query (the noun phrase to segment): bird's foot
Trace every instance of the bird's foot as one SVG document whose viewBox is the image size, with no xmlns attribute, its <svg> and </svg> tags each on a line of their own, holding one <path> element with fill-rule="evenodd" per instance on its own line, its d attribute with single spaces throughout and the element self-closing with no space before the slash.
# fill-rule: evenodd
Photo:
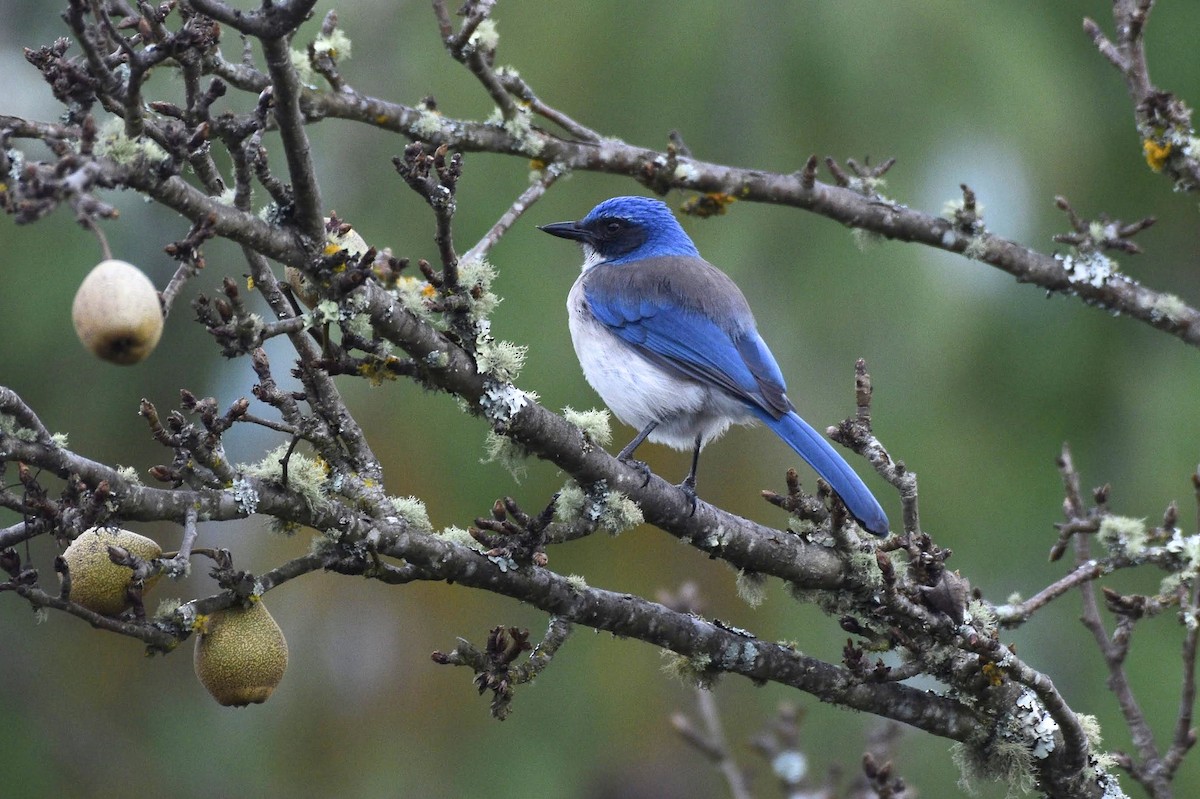
<svg viewBox="0 0 1200 799">
<path fill-rule="evenodd" d="M 652 471 L 646 462 L 629 457 L 621 458 L 617 458 L 623 463 L 639 472 L 643 478 L 642 488 L 646 487 L 648 484 L 652 475 Z"/>
<path fill-rule="evenodd" d="M 689 475 L 678 487 L 687 496 L 690 506 L 690 510 L 689 517 L 694 516 L 697 509 L 698 498 L 696 488 L 696 482 L 693 475 Z"/>
</svg>

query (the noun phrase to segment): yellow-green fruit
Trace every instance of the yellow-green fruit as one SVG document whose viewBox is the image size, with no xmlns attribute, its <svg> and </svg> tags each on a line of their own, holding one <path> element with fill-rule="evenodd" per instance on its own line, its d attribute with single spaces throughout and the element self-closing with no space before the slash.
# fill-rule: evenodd
<svg viewBox="0 0 1200 799">
<path fill-rule="evenodd" d="M 261 601 L 253 601 L 247 608 L 237 605 L 213 613 L 197 637 L 194 655 L 195 674 L 213 697 L 223 706 L 242 706 L 266 701 L 283 678 L 288 663 L 288 647 L 282 631 Z"/>
<path fill-rule="evenodd" d="M 159 297 L 152 282 L 138 269 L 125 261 L 110 259 L 100 263 L 87 275 L 77 291 L 72 308 L 72 318 L 78 337 L 87 349 L 104 360 L 123 365 L 130 365 L 144 360 L 155 348 L 163 331 L 163 317 Z"/>
<path fill-rule="evenodd" d="M 145 560 L 162 557 L 161 547 L 154 540 L 123 529 L 98 527 L 89 529 L 73 541 L 62 556 L 67 565 L 71 582 L 70 599 L 98 613 L 111 616 L 116 615 L 131 607 L 127 592 L 133 576 L 133 569 L 113 563 L 109 556 L 108 546 L 118 546 Z M 158 580 L 159 574 L 145 580 L 142 592 L 148 592 Z"/>
</svg>

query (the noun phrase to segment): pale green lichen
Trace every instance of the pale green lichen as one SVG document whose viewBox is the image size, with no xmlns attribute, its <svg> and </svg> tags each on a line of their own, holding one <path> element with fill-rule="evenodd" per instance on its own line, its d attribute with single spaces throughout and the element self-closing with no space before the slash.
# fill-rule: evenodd
<svg viewBox="0 0 1200 799">
<path fill-rule="evenodd" d="M 952 760 L 960 772 L 959 787 L 965 792 L 973 796 L 978 795 L 978 785 L 983 782 L 996 782 L 1008 786 L 1006 797 L 1010 799 L 1018 794 L 1030 794 L 1036 785 L 1031 754 L 1027 747 L 1015 741 L 996 739 L 985 745 L 975 745 L 971 743 L 959 742 L 952 745 L 950 749 Z"/>
<path fill-rule="evenodd" d="M 388 498 L 397 515 L 406 521 L 413 531 L 424 533 L 431 533 L 433 528 L 429 518 L 425 503 L 414 496 L 402 497 L 393 496 Z"/>
<path fill-rule="evenodd" d="M 52 446 L 62 449 L 66 449 L 68 446 L 69 437 L 68 433 L 56 432 L 51 434 L 50 439 Z"/>
<path fill-rule="evenodd" d="M 480 371 L 489 374 L 499 380 L 510 382 L 516 380 L 524 363 L 528 348 L 508 341 L 496 341 L 489 339 L 481 342 L 477 345 L 476 360 L 477 367 Z"/>
<path fill-rule="evenodd" d="M 583 576 L 576 574 L 570 574 L 565 577 L 568 586 L 573 592 L 580 594 L 587 590 L 588 584 Z"/>
<path fill-rule="evenodd" d="M 974 626 L 978 631 L 989 635 L 993 632 L 998 630 L 998 621 L 993 608 L 989 605 L 977 599 L 972 598 L 967 601 L 966 620 Z"/>
<path fill-rule="evenodd" d="M 555 503 L 555 517 L 558 522 L 566 524 L 575 523 L 582 518 L 584 506 L 587 502 L 587 498 L 581 487 L 573 481 L 569 481 L 559 489 Z"/>
<path fill-rule="evenodd" d="M 546 136 L 535 129 L 531 112 L 526 106 L 515 106 L 513 115 L 505 119 L 500 109 L 496 108 L 484 123 L 503 128 L 516 142 L 521 152 L 532 158 L 538 158 L 544 149 L 547 141 Z"/>
<path fill-rule="evenodd" d="M 1098 720 L 1096 716 L 1087 714 L 1076 714 L 1077 719 L 1080 727 L 1088 741 L 1089 747 L 1094 751 L 1098 751 L 1102 744 L 1101 728 Z"/>
<path fill-rule="evenodd" d="M 599 527 L 603 530 L 614 536 L 643 523 L 644 519 L 643 513 L 637 503 L 619 491 L 611 490 L 604 493 L 603 502 L 603 509 L 598 520 Z"/>
<path fill-rule="evenodd" d="M 488 18 L 480 23 L 470 37 L 468 41 L 469 44 L 484 51 L 490 52 L 496 50 L 499 40 L 499 35 L 497 29 L 497 24 L 494 19 Z"/>
<path fill-rule="evenodd" d="M 865 230 L 861 228 L 856 228 L 852 230 L 852 237 L 856 247 L 862 252 L 866 252 L 871 248 L 882 243 L 885 239 L 882 235 L 874 231 Z"/>
<path fill-rule="evenodd" d="M 1147 527 L 1144 519 L 1137 519 L 1121 516 L 1112 515 L 1104 517 L 1101 521 L 1097 535 L 1097 539 L 1110 550 L 1123 552 L 1131 557 L 1135 557 L 1143 552 L 1147 543 Z"/>
<path fill-rule="evenodd" d="M 1010 716 L 1005 717 L 1006 727 L 1001 730 L 1001 735 L 1007 739 L 1025 744 L 1035 759 L 1044 760 L 1058 747 L 1057 735 L 1060 731 L 1060 726 L 1032 690 L 1027 689 L 1016 699 Z"/>
<path fill-rule="evenodd" d="M 814 520 L 808 519 L 802 519 L 795 516 L 790 516 L 788 522 L 787 529 L 802 537 L 812 538 L 819 537 L 826 538 L 828 537 L 822 529 Z"/>
<path fill-rule="evenodd" d="M 846 559 L 847 566 L 857 583 L 874 588 L 881 587 L 883 583 L 883 577 L 875 553 L 872 549 L 867 551 L 856 550 L 849 553 Z"/>
<path fill-rule="evenodd" d="M 1093 772 L 1099 776 L 1118 768 L 1118 758 L 1116 754 L 1111 752 L 1092 751 L 1092 764 Z M 1124 794 L 1115 794 L 1118 796 L 1124 797 Z"/>
<path fill-rule="evenodd" d="M 1120 238 L 1119 231 L 1117 225 L 1113 223 L 1106 223 L 1096 220 L 1094 220 L 1089 223 L 1088 237 L 1097 243 L 1116 240 Z"/>
<path fill-rule="evenodd" d="M 329 475 L 328 467 L 323 460 L 306 456 L 294 451 L 287 458 L 287 477 L 286 488 L 300 496 L 310 510 L 316 510 L 326 505 L 325 488 Z M 238 464 L 237 469 L 242 475 L 281 484 L 283 483 L 283 460 L 289 449 L 289 444 L 283 444 L 273 450 L 262 460 L 254 464 Z"/>
<path fill-rule="evenodd" d="M 374 330 L 371 323 L 371 319 L 369 315 L 364 313 L 360 313 L 353 316 L 342 325 L 347 332 L 364 340 L 371 341 L 374 337 Z"/>
<path fill-rule="evenodd" d="M 704 654 L 687 657 L 665 649 L 660 653 L 664 661 L 662 671 L 686 685 L 697 687 L 710 691 L 715 685 L 721 673 L 713 667 L 711 658 Z"/>
<path fill-rule="evenodd" d="M 121 478 L 131 484 L 137 486 L 143 485 L 136 468 L 131 466 L 124 466 L 117 464 L 116 471 Z"/>
<path fill-rule="evenodd" d="M 474 538 L 466 529 L 455 526 L 449 526 L 433 533 L 436 536 L 456 545 L 461 546 L 480 552 L 484 551 L 483 545 Z"/>
<path fill-rule="evenodd" d="M 862 175 L 850 177 L 846 187 L 850 190 L 868 197 L 874 198 L 878 200 L 889 201 L 881 193 L 887 184 L 887 179 L 877 175 Z"/>
<path fill-rule="evenodd" d="M 471 318 L 476 321 L 488 318 L 500 302 L 499 297 L 490 290 L 497 274 L 495 269 L 486 259 L 477 257 L 465 260 L 459 264 L 459 282 L 463 287 L 471 290 L 467 296 Z"/>
<path fill-rule="evenodd" d="M 0 436 L 8 436 L 26 443 L 34 443 L 37 439 L 37 434 L 34 430 L 20 426 L 14 417 L 8 414 L 0 414 Z"/>
<path fill-rule="evenodd" d="M 699 177 L 699 171 L 692 163 L 678 163 L 672 176 L 678 181 L 685 182 L 693 180 Z"/>
<path fill-rule="evenodd" d="M 273 227 L 280 227 L 287 223 L 289 218 L 289 210 L 272 201 L 265 204 L 258 212 L 258 217 Z"/>
<path fill-rule="evenodd" d="M 317 79 L 317 75 L 312 66 L 308 53 L 292 48 L 289 52 L 290 60 L 300 82 L 307 88 L 316 88 Z"/>
<path fill-rule="evenodd" d="M 969 240 L 967 245 L 962 254 L 967 258 L 973 260 L 981 260 L 987 253 L 987 239 L 983 236 L 972 236 Z"/>
<path fill-rule="evenodd" d="M 1189 566 L 1189 570 L 1193 572 L 1200 567 L 1200 535 L 1183 536 L 1177 529 L 1164 546 L 1168 551 L 1177 556 Z"/>
<path fill-rule="evenodd" d="M 314 323 L 321 324 L 337 322 L 341 314 L 341 309 L 335 300 L 325 299 L 320 302 L 308 312 Z"/>
<path fill-rule="evenodd" d="M 793 582 L 787 582 L 785 586 L 791 596 L 798 602 L 805 604 L 814 604 L 826 614 L 832 616 L 857 615 L 860 611 L 858 602 L 852 594 L 835 591 L 806 589 Z"/>
<path fill-rule="evenodd" d="M 96 154 L 123 165 L 134 166 L 143 160 L 159 162 L 168 158 L 166 151 L 150 138 L 144 136 L 137 139 L 130 139 L 125 132 L 125 121 L 119 117 L 113 117 L 105 122 L 97 132 L 97 139 L 95 147 Z"/>
<path fill-rule="evenodd" d="M 529 450 L 520 444 L 507 437 L 498 434 L 489 430 L 485 439 L 485 457 L 480 461 L 485 464 L 497 463 L 506 469 L 517 483 L 521 482 L 527 474 L 528 470 L 526 461 L 530 454 Z"/>
<path fill-rule="evenodd" d="M 736 589 L 738 596 L 752 608 L 758 608 L 766 598 L 767 588 L 767 579 L 762 573 L 743 570 L 739 571 L 736 580 Z"/>
<path fill-rule="evenodd" d="M 1160 581 L 1159 594 L 1163 596 L 1174 596 L 1183 588 L 1192 584 L 1197 576 L 1195 560 L 1183 571 L 1171 572 Z M 1190 627 L 1195 621 L 1194 615 L 1185 615 L 1184 621 Z"/>
<path fill-rule="evenodd" d="M 338 541 L 338 536 L 337 532 L 331 530 L 314 536 L 310 541 L 309 546 L 309 554 L 320 557 L 336 553 L 335 552 Z"/>
<path fill-rule="evenodd" d="M 600 409 L 593 409 L 585 411 L 578 411 L 568 406 L 564 408 L 562 412 L 565 419 L 580 430 L 587 442 L 602 447 L 608 446 L 612 441 L 612 434 L 609 411 Z"/>
<path fill-rule="evenodd" d="M 963 197 L 958 197 L 947 201 L 943 205 L 940 216 L 944 219 L 951 222 L 958 223 L 965 207 L 965 203 Z M 975 208 L 976 216 L 981 215 L 983 207 L 981 204 L 976 203 Z"/>
<path fill-rule="evenodd" d="M 176 614 L 182 603 L 179 598 L 161 598 L 151 618 L 155 621 L 160 622 L 167 622 Z"/>
<path fill-rule="evenodd" d="M 419 318 L 426 320 L 433 320 L 433 315 L 430 310 L 430 303 L 436 295 L 436 290 L 427 281 L 421 281 L 409 276 L 402 276 L 396 280 L 395 289 L 395 296 L 405 308 Z M 437 325 L 439 329 L 443 329 L 444 325 L 439 318 Z"/>
<path fill-rule="evenodd" d="M 1185 537 L 1178 528 L 1169 528 L 1171 529 L 1155 530 L 1157 540 L 1160 535 L 1170 532 L 1170 535 L 1161 546 L 1168 552 L 1177 555 L 1183 555 L 1186 550 L 1195 546 L 1189 542 L 1191 537 Z"/>
<path fill-rule="evenodd" d="M 435 110 L 423 106 L 418 109 L 418 119 L 413 125 L 413 130 L 421 139 L 432 139 L 442 132 L 444 120 L 441 114 Z"/>
<path fill-rule="evenodd" d="M 303 525 L 293 521 L 276 518 L 273 518 L 270 523 L 270 529 L 275 533 L 284 536 L 289 537 L 294 535 L 303 529 Z"/>
<path fill-rule="evenodd" d="M 1173 294 L 1165 293 L 1158 296 L 1150 306 L 1150 319 L 1155 322 L 1161 321 L 1180 322 L 1184 317 L 1188 309 L 1187 304 L 1179 297 Z"/>
<path fill-rule="evenodd" d="M 335 60 L 346 60 L 351 58 L 352 48 L 352 41 L 342 30 L 336 29 L 327 34 L 321 34 L 317 36 L 312 45 L 314 53 L 317 57 L 326 55 Z"/>
<path fill-rule="evenodd" d="M 589 491 L 584 491 L 575 481 L 569 481 L 559 490 L 555 505 L 555 516 L 558 521 L 568 524 L 585 521 L 614 536 L 643 523 L 644 517 L 638 504 L 621 492 L 608 489 L 603 481 L 593 485 Z"/>
</svg>

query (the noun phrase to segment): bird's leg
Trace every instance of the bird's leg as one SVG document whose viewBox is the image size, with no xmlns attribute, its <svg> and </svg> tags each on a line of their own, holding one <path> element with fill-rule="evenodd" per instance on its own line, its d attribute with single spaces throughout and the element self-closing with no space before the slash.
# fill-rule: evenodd
<svg viewBox="0 0 1200 799">
<path fill-rule="evenodd" d="M 620 461 L 629 465 L 641 472 L 644 477 L 643 487 L 648 484 L 651 474 L 651 470 L 645 462 L 632 459 L 633 452 L 640 446 L 659 424 L 657 421 L 650 421 L 634 438 L 628 445 L 624 447 L 616 457 Z"/>
<path fill-rule="evenodd" d="M 624 462 L 628 462 L 635 451 L 657 427 L 659 423 L 656 421 L 651 421 L 642 429 L 628 445 L 623 448 L 617 456 L 618 460 Z"/>
<path fill-rule="evenodd" d="M 691 506 L 691 515 L 694 515 L 697 505 L 697 499 L 696 484 L 697 478 L 698 462 L 702 445 L 702 437 L 697 435 L 694 448 L 691 468 L 687 476 L 679 487 L 688 496 Z"/>
</svg>

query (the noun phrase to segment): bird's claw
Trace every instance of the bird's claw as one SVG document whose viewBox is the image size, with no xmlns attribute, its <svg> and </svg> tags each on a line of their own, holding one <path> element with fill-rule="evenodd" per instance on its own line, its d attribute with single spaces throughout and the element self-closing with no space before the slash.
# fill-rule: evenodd
<svg viewBox="0 0 1200 799">
<path fill-rule="evenodd" d="M 643 479 L 642 488 L 647 486 L 653 473 L 647 463 L 643 461 L 631 458 L 619 459 L 623 463 L 637 471 L 642 475 Z"/>
<path fill-rule="evenodd" d="M 690 507 L 689 517 L 694 516 L 697 509 L 698 498 L 694 479 L 689 476 L 677 487 L 684 493 L 688 499 Z"/>
</svg>

